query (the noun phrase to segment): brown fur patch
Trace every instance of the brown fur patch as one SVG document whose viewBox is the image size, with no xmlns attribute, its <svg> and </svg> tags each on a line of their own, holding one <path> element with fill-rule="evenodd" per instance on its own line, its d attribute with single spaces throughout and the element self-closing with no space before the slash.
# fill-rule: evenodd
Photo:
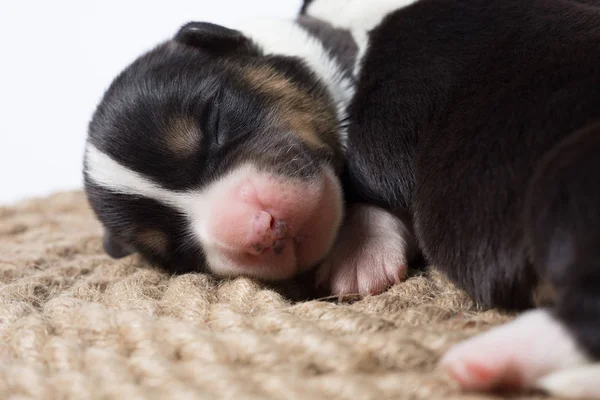
<svg viewBox="0 0 600 400">
<path fill-rule="evenodd" d="M 536 307 L 546 307 L 551 306 L 554 304 L 556 296 L 556 291 L 553 285 L 546 281 L 537 285 L 533 292 L 533 302 Z"/>
<path fill-rule="evenodd" d="M 298 87 L 282 74 L 267 65 L 248 69 L 244 71 L 246 80 L 260 92 L 272 98 L 277 116 L 286 127 L 304 143 L 312 149 L 318 149 L 326 144 L 336 151 L 339 146 L 339 139 L 337 135 L 337 123 L 333 106 L 326 96 L 310 94 Z"/>
<path fill-rule="evenodd" d="M 168 250 L 168 239 L 167 235 L 163 232 L 157 230 L 150 229 L 139 232 L 137 236 L 141 244 L 157 254 L 164 253 Z"/>
<path fill-rule="evenodd" d="M 199 128 L 195 122 L 189 118 L 179 117 L 174 119 L 170 125 L 166 130 L 164 138 L 169 151 L 175 155 L 184 157 L 192 154 L 199 149 L 201 141 L 201 134 Z"/>
</svg>

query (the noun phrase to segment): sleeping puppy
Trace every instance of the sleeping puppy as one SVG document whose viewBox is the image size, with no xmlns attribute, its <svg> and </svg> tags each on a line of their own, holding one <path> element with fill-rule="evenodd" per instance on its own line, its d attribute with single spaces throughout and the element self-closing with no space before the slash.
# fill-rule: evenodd
<svg viewBox="0 0 600 400">
<path fill-rule="evenodd" d="M 340 126 L 345 106 L 352 94 L 351 74 L 344 66 L 346 55 L 340 54 L 338 61 L 309 30 L 296 21 L 254 21 L 245 27 L 245 33 L 209 23 L 193 22 L 186 25 L 172 38 L 136 60 L 115 79 L 105 94 L 90 123 L 84 163 L 85 188 L 91 205 L 105 228 L 104 248 L 115 258 L 139 251 L 150 260 L 174 272 L 200 271 L 207 270 L 223 276 L 247 275 L 270 280 L 287 278 L 312 267 L 322 259 L 333 243 L 343 215 L 342 193 L 338 177 L 342 162 Z"/>
<path fill-rule="evenodd" d="M 137 59 L 116 78 L 105 93 L 90 122 L 84 162 L 84 181 L 88 200 L 105 229 L 104 249 L 115 258 L 138 252 L 152 262 L 172 272 L 207 271 L 222 276 L 246 275 L 266 280 L 284 280 L 316 267 L 330 253 L 344 217 L 344 196 L 340 182 L 345 141 L 345 113 L 354 89 L 353 69 L 358 48 L 350 32 L 305 15 L 292 20 L 258 20 L 242 23 L 234 29 L 205 22 L 189 22 L 168 40 Z M 403 277 L 406 270 L 405 250 L 394 240 L 393 263 L 384 268 L 376 266 L 371 280 L 368 268 L 363 271 L 360 292 L 378 293 Z M 323 284 L 338 288 L 340 293 L 358 288 L 359 276 L 355 272 L 335 279 L 328 274 Z M 404 226 L 383 213 L 381 219 L 399 229 Z"/>
<path fill-rule="evenodd" d="M 356 69 L 359 81 L 348 111 L 348 133 L 344 186 L 348 194 L 348 209 L 358 208 L 368 213 L 378 206 L 378 219 L 394 218 L 405 213 L 413 223 L 418 243 L 429 263 L 438 267 L 483 306 L 523 311 L 541 303 L 546 307 L 525 313 L 513 322 L 452 348 L 441 363 L 465 389 L 488 390 L 498 388 L 541 388 L 566 397 L 600 397 L 600 177 L 600 3 L 596 0 L 390 0 L 384 1 L 316 0 L 305 3 L 304 12 L 352 32 L 360 48 Z M 371 223 L 360 218 L 341 229 L 361 231 Z M 352 247 L 351 238 L 341 238 L 331 252 Z M 384 238 L 382 248 L 391 246 Z M 334 265 L 330 271 L 344 268 Z"/>
</svg>

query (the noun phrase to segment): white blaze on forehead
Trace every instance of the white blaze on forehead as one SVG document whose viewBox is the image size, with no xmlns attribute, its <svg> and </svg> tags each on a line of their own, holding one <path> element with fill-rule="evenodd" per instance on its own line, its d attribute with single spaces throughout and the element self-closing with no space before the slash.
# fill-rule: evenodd
<svg viewBox="0 0 600 400">
<path fill-rule="evenodd" d="M 303 28 L 293 21 L 276 19 L 257 19 L 239 23 L 235 28 L 239 30 L 261 48 L 266 55 L 276 55 L 297 57 L 304 61 L 309 69 L 316 74 L 327 88 L 336 106 L 338 121 L 345 121 L 346 109 L 354 94 L 353 80 L 347 78 L 337 61 L 332 57 L 319 40 L 308 33 Z M 344 148 L 346 143 L 346 132 L 340 132 L 340 139 Z"/>
<path fill-rule="evenodd" d="M 89 178 L 92 182 L 112 192 L 152 199 L 160 203 L 174 208 L 189 218 L 194 232 L 205 244 L 211 242 L 205 231 L 206 220 L 210 211 L 209 202 L 216 197 L 224 196 L 223 192 L 235 182 L 257 172 L 255 168 L 249 165 L 244 165 L 235 169 L 230 173 L 216 180 L 206 187 L 200 190 L 174 191 L 163 188 L 157 183 L 137 172 L 130 169 L 99 150 L 89 142 L 86 147 L 86 171 Z"/>
<path fill-rule="evenodd" d="M 86 149 L 86 173 L 90 180 L 95 184 L 112 192 L 134 196 L 138 196 L 154 200 L 160 203 L 171 207 L 187 217 L 190 222 L 190 226 L 185 228 L 195 237 L 204 243 L 207 237 L 206 232 L 206 222 L 209 210 L 208 203 L 209 194 L 212 188 L 219 185 L 212 184 L 204 190 L 192 190 L 179 192 L 166 189 L 162 187 L 157 183 L 137 172 L 130 169 L 99 150 L 93 145 L 88 143 Z"/>
<path fill-rule="evenodd" d="M 410 5 L 418 0 L 314 0 L 308 7 L 306 11 L 308 15 L 324 20 L 336 27 L 350 30 L 358 46 L 359 50 L 356 61 L 355 76 L 360 72 L 361 61 L 368 47 L 368 32 L 380 24 L 385 17 L 392 12 Z"/>
<path fill-rule="evenodd" d="M 99 150 L 89 142 L 86 147 L 86 172 L 90 180 L 96 184 L 113 192 L 130 195 L 146 197 L 167 205 L 171 206 L 183 212 L 191 202 L 190 194 L 168 190 L 161 187 L 148 178 L 126 167 Z"/>
<path fill-rule="evenodd" d="M 207 221 L 210 211 L 209 202 L 217 196 L 222 195 L 227 186 L 227 181 L 237 181 L 242 176 L 246 176 L 254 172 L 248 165 L 236 169 L 231 173 L 214 182 L 202 190 L 174 191 L 163 188 L 157 183 L 137 172 L 130 169 L 99 150 L 89 142 L 86 148 L 86 171 L 89 178 L 92 182 L 112 192 L 134 196 L 139 196 L 151 199 L 163 204 L 174 208 L 187 217 L 190 222 L 191 232 L 205 245 L 211 246 L 211 238 L 207 231 Z"/>
<path fill-rule="evenodd" d="M 188 218 L 190 225 L 186 229 L 203 244 L 209 267 L 213 269 L 221 263 L 218 252 L 211 248 L 211 238 L 207 231 L 207 221 L 210 211 L 209 203 L 214 194 L 218 195 L 224 185 L 214 183 L 204 190 L 192 190 L 184 192 L 178 192 L 166 189 L 139 173 L 130 169 L 99 150 L 89 142 L 86 148 L 86 171 L 89 178 L 93 183 L 115 193 L 145 197 L 174 208 Z M 235 179 L 235 173 L 220 180 Z"/>
</svg>

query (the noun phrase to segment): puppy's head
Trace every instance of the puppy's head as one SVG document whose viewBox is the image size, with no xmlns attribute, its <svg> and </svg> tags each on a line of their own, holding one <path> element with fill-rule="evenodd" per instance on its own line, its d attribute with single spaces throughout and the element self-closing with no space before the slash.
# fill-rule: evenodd
<svg viewBox="0 0 600 400">
<path fill-rule="evenodd" d="M 338 231 L 343 211 L 341 189 L 337 176 L 342 163 L 335 106 L 324 84 L 297 58 L 262 54 L 260 49 L 240 32 L 212 24 L 195 22 L 184 25 L 174 38 L 139 58 L 116 78 L 105 94 L 91 121 L 84 163 L 85 189 L 91 205 L 105 229 L 104 248 L 114 258 L 136 252 L 172 271 L 207 271 L 226 276 L 245 275 L 268 279 L 284 279 L 311 268 L 327 254 Z"/>
</svg>

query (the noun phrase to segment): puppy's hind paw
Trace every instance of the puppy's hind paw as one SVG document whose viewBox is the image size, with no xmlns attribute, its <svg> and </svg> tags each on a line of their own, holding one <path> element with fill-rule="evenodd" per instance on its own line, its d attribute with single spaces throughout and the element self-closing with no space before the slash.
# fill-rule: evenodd
<svg viewBox="0 0 600 400">
<path fill-rule="evenodd" d="M 500 389 L 520 390 L 525 389 L 542 389 L 553 395 L 568 397 L 589 396 L 583 398 L 600 399 L 600 365 L 592 363 L 579 348 L 573 336 L 547 310 L 536 310 L 524 314 L 513 321 L 458 344 L 449 350 L 440 363 L 465 391 L 488 391 Z"/>
<path fill-rule="evenodd" d="M 544 376 L 535 383 L 535 388 L 540 389 L 557 397 L 576 399 L 600 399 L 600 362 L 595 364 L 585 365 L 563 370 Z"/>
</svg>

